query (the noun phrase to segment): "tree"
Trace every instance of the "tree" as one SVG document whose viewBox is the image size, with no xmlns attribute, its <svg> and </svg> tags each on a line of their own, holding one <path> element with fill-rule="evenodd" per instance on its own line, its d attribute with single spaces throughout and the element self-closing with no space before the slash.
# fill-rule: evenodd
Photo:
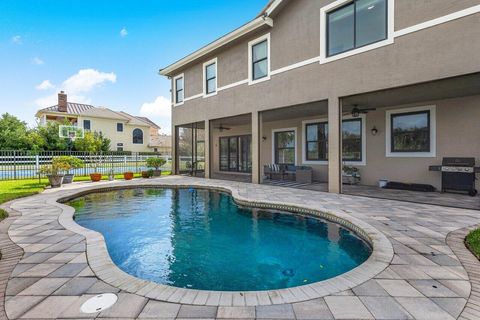
<svg viewBox="0 0 480 320">
<path fill-rule="evenodd" d="M 27 124 L 16 117 L 7 113 L 6 113 L 1 116 L 0 121 L 0 150 L 26 150 L 30 149 Z"/>
<path fill-rule="evenodd" d="M 68 150 L 68 140 L 59 136 L 59 123 L 55 122 L 49 122 L 43 126 L 39 126 L 36 130 L 37 137 L 36 138 L 37 143 L 41 145 L 41 149 L 45 151 L 61 151 Z M 71 125 L 68 121 L 63 125 Z"/>
<path fill-rule="evenodd" d="M 74 147 L 76 151 L 91 152 L 110 151 L 110 140 L 102 135 L 101 133 L 93 132 L 87 132 L 84 134 L 84 138 L 75 140 Z"/>
</svg>

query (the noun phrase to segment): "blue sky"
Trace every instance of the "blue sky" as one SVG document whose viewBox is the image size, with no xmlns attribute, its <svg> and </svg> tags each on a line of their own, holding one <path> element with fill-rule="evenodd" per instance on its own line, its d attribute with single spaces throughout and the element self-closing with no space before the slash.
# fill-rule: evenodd
<svg viewBox="0 0 480 320">
<path fill-rule="evenodd" d="M 254 18 L 266 3 L 266 0 L 230 1 L 222 0 L 17 0 L 0 0 L 0 113 L 8 112 L 17 116 L 31 125 L 35 124 L 34 113 L 40 108 L 55 104 L 58 90 L 66 90 L 70 101 L 81 102 L 148 116 L 158 122 L 168 132 L 170 127 L 168 104 L 170 85 L 168 80 L 158 75 L 158 69 L 173 62 Z"/>
</svg>

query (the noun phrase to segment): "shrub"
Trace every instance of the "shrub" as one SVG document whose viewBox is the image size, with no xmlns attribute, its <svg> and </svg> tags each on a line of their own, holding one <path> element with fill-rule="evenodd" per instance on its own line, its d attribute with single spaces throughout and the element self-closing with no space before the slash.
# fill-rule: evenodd
<svg viewBox="0 0 480 320">
<path fill-rule="evenodd" d="M 466 241 L 465 241 L 468 248 L 473 252 L 476 257 L 480 259 L 480 229 L 476 229 L 478 230 L 473 231 L 467 236 Z"/>
<path fill-rule="evenodd" d="M 154 169 L 159 170 L 164 164 L 165 166 L 166 160 L 162 158 L 148 158 L 146 159 L 147 167 L 152 168 L 156 168 Z"/>
<path fill-rule="evenodd" d="M 78 158 L 71 156 L 59 156 L 61 157 L 57 157 L 53 158 L 52 163 L 54 165 L 60 166 L 68 169 L 64 170 L 68 173 L 70 169 L 75 169 L 82 168 L 84 165 L 84 161 Z"/>
</svg>

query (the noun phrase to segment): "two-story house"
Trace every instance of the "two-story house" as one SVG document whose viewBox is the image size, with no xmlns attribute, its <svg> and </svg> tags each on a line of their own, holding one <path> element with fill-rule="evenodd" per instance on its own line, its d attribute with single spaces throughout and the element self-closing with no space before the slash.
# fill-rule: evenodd
<svg viewBox="0 0 480 320">
<path fill-rule="evenodd" d="M 375 185 L 382 179 L 399 182 L 425 184 L 441 189 L 441 173 L 429 171 L 429 166 L 441 164 L 444 157 L 473 157 L 480 163 L 480 0 L 443 0 L 429 1 L 407 0 L 272 0 L 255 19 L 161 70 L 160 74 L 172 80 L 172 118 L 174 141 L 174 166 L 176 173 L 189 172 L 192 166 L 207 177 L 243 177 L 255 183 L 262 183 L 264 164 L 293 164 L 313 167 L 314 180 L 327 183 L 331 192 L 342 193 L 342 166 L 348 164 L 359 169 L 363 185 Z"/>
<path fill-rule="evenodd" d="M 73 124 L 82 128 L 87 131 L 100 132 L 112 141 L 110 145 L 112 151 L 150 152 L 157 151 L 162 146 L 158 140 L 160 127 L 148 118 L 133 116 L 125 112 L 119 112 L 103 107 L 95 107 L 91 105 L 81 104 L 68 101 L 67 94 L 62 91 L 58 95 L 58 104 L 38 111 L 37 110 L 36 117 L 39 121 L 40 125 L 45 124 L 50 121 L 55 121 L 63 123 L 66 120 Z"/>
</svg>

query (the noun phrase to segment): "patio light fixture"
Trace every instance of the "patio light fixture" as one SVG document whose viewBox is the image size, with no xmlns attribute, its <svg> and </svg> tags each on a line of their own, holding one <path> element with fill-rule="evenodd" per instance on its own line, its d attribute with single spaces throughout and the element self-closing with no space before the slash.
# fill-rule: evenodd
<svg viewBox="0 0 480 320">
<path fill-rule="evenodd" d="M 378 130 L 375 125 L 371 130 L 372 135 L 375 136 L 378 134 Z"/>
</svg>

